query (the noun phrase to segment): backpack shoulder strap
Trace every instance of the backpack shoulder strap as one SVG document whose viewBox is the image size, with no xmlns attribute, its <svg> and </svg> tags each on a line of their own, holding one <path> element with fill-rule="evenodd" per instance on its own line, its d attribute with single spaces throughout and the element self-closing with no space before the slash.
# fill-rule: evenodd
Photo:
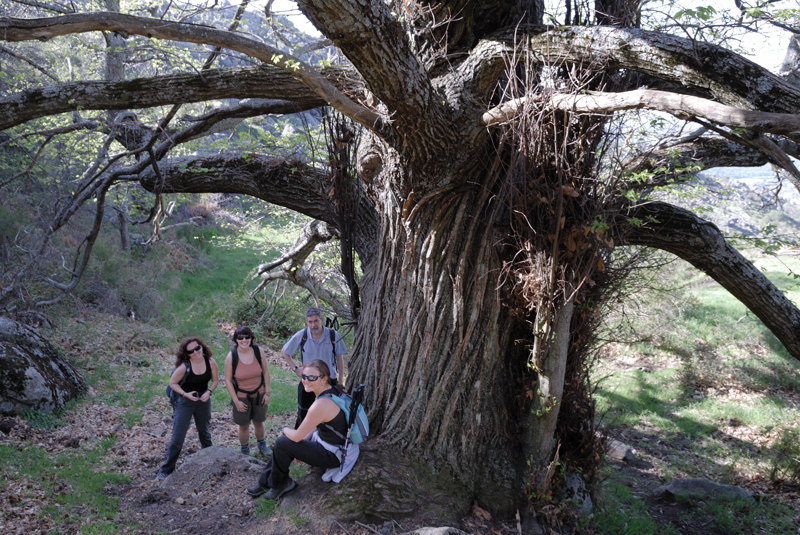
<svg viewBox="0 0 800 535">
<path fill-rule="evenodd" d="M 238 365 L 239 359 L 239 357 L 238 352 L 236 347 L 231 348 L 232 362 L 232 369 L 231 373 L 232 377 L 235 377 L 236 369 Z"/>
<path fill-rule="evenodd" d="M 318 397 L 331 399 L 341 410 L 347 410 L 347 404 L 345 400 L 341 396 L 330 394 L 322 394 Z"/>
<path fill-rule="evenodd" d="M 260 349 L 257 345 L 253 344 L 254 355 L 258 363 L 261 370 L 260 379 L 260 384 L 256 390 L 260 390 L 261 387 L 265 385 L 265 381 L 263 372 L 264 370 L 264 366 L 262 362 L 261 354 Z"/>
<path fill-rule="evenodd" d="M 188 376 L 191 371 L 191 366 L 189 360 L 181 362 L 185 368 L 185 372 L 184 375 L 180 381 L 179 380 L 179 385 L 182 387 L 186 380 L 187 380 Z"/>
<path fill-rule="evenodd" d="M 304 350 L 304 346 L 308 338 L 308 330 L 309 329 L 305 328 L 303 330 L 303 334 L 301 340 L 299 348 L 301 352 L 301 357 L 302 355 Z"/>
<path fill-rule="evenodd" d="M 261 354 L 259 346 L 253 344 L 252 347 L 253 348 L 255 357 L 259 365 L 263 372 L 263 367 Z"/>
<path fill-rule="evenodd" d="M 332 363 L 334 370 L 338 373 L 336 359 L 336 331 L 332 328 L 330 328 L 329 331 L 332 348 Z"/>
</svg>

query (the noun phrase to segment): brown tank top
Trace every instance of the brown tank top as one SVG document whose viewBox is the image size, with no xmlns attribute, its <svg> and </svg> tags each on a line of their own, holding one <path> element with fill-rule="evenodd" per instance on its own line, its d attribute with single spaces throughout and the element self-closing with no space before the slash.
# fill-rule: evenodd
<svg viewBox="0 0 800 535">
<path fill-rule="evenodd" d="M 261 380 L 262 370 L 256 358 L 254 356 L 252 363 L 245 365 L 240 358 L 236 368 L 235 377 L 240 390 L 252 391 L 259 387 Z M 237 392 L 237 396 L 241 399 L 247 399 L 247 394 L 241 392 Z M 264 393 L 264 388 L 259 388 L 259 393 Z"/>
</svg>

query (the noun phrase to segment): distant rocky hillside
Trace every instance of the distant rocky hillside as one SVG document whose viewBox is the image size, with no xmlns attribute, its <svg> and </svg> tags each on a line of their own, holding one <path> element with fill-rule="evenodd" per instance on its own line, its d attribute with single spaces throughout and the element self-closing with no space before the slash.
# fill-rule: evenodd
<svg viewBox="0 0 800 535">
<path fill-rule="evenodd" d="M 713 169 L 700 173 L 696 182 L 676 192 L 660 195 L 661 199 L 692 210 L 714 223 L 729 237 L 751 237 L 770 238 L 793 242 L 800 242 L 800 194 L 788 181 L 784 181 L 779 192 L 777 181 L 771 170 L 765 167 L 756 169 L 734 168 Z"/>
</svg>

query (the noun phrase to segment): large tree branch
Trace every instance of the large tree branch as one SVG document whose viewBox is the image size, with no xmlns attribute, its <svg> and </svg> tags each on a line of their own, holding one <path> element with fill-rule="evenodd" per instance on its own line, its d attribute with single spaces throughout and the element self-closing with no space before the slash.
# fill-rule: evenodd
<svg viewBox="0 0 800 535">
<path fill-rule="evenodd" d="M 711 95 L 716 101 L 736 107 L 782 113 L 795 113 L 800 107 L 800 90 L 757 64 L 723 47 L 657 32 L 638 29 L 600 26 L 575 26 L 565 27 L 526 26 L 497 32 L 492 38 L 478 44 L 476 50 L 488 57 L 513 57 L 517 46 L 524 41 L 531 52 L 529 59 L 540 63 L 593 65 L 599 70 L 624 69 L 678 84 L 689 94 Z M 495 71 L 503 67 L 496 62 L 491 64 Z"/>
<path fill-rule="evenodd" d="M 296 3 L 309 20 L 336 45 L 362 75 L 373 93 L 397 115 L 418 114 L 429 108 L 434 91 L 426 72 L 411 49 L 407 36 L 397 19 L 398 14 L 393 14 L 385 2 L 372 0 L 300 0 Z"/>
<path fill-rule="evenodd" d="M 436 152 L 445 146 L 444 141 L 453 138 L 452 124 L 446 119 L 446 109 L 442 104 L 443 99 L 434 89 L 426 69 L 412 49 L 407 35 L 398 19 L 403 14 L 393 13 L 385 2 L 378 0 L 298 0 L 298 5 L 309 20 L 336 45 L 360 73 L 372 93 L 387 107 L 393 124 L 402 137 L 395 145 L 398 150 L 405 151 L 427 147 L 425 154 L 408 154 L 412 159 L 416 157 L 425 160 L 430 152 Z"/>
<path fill-rule="evenodd" d="M 648 202 L 631 208 L 616 221 L 623 237 L 623 245 L 641 245 L 665 250 L 685 260 L 711 277 L 738 299 L 765 324 L 795 358 L 800 359 L 800 310 L 757 268 L 726 241 L 717 227 L 687 210 L 662 202 Z M 630 217 L 649 222 L 643 226 L 633 226 L 628 223 Z"/>
<path fill-rule="evenodd" d="M 763 152 L 721 137 L 705 136 L 684 140 L 677 140 L 661 144 L 653 150 L 635 155 L 622 164 L 622 168 L 631 173 L 650 172 L 654 175 L 647 183 L 640 186 L 631 183 L 630 187 L 648 191 L 655 187 L 693 179 L 696 166 L 700 163 L 704 169 L 719 167 L 758 167 L 772 162 Z M 800 148 L 794 143 L 787 140 L 780 140 L 780 150 L 796 158 L 800 157 Z"/>
<path fill-rule="evenodd" d="M 332 182 L 326 172 L 312 167 L 302 161 L 268 157 L 257 154 L 220 155 L 192 158 L 173 158 L 159 162 L 160 182 L 150 168 L 140 174 L 140 182 L 146 189 L 163 193 L 236 193 L 249 195 L 285 207 L 326 222 L 334 228 L 338 225 L 336 208 L 331 201 Z M 355 241 L 354 246 L 363 264 L 367 266 L 375 253 L 376 233 L 378 226 L 375 208 L 365 195 L 360 195 L 357 221 L 354 226 Z"/>
<path fill-rule="evenodd" d="M 794 113 L 800 108 L 800 90 L 757 64 L 727 49 L 710 43 L 700 42 L 658 32 L 631 28 L 585 27 L 573 27 L 531 37 L 531 46 L 551 61 L 567 60 L 585 63 L 589 61 L 612 68 L 629 69 L 659 78 L 681 83 L 690 93 L 695 90 L 708 91 L 717 101 L 737 107 L 777 112 Z"/>
<path fill-rule="evenodd" d="M 6 17 L 0 18 L 0 40 L 12 41 L 44 40 L 63 35 L 96 31 L 113 31 L 169 40 L 212 45 L 242 53 L 282 69 L 302 82 L 337 110 L 360 124 L 377 132 L 382 132 L 385 128 L 382 118 L 375 112 L 354 102 L 315 70 L 291 55 L 247 37 L 242 34 L 194 24 L 173 22 L 108 12 L 97 12 L 39 19 L 21 19 Z"/>
<path fill-rule="evenodd" d="M 181 74 L 118 82 L 88 81 L 57 84 L 32 89 L 0 98 L 0 131 L 36 118 L 76 110 L 137 109 L 165 105 L 231 98 L 252 98 L 273 99 L 269 108 L 265 108 L 262 113 L 292 113 L 324 106 L 326 102 L 293 77 L 274 67 L 265 66 L 242 69 L 223 69 L 207 71 L 201 74 Z M 341 71 L 331 72 L 331 80 L 341 80 Z M 342 87 L 350 92 L 355 87 Z"/>
</svg>

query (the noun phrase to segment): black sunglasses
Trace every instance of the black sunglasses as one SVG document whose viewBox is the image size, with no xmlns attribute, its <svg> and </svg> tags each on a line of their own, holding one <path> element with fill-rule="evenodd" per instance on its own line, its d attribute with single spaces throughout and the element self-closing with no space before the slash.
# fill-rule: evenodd
<svg viewBox="0 0 800 535">
<path fill-rule="evenodd" d="M 189 353 L 190 354 L 202 349 L 202 346 L 199 345 L 194 348 L 190 349 L 187 346 L 186 350 L 188 354 Z"/>
<path fill-rule="evenodd" d="M 252 339 L 252 337 L 251 335 L 241 334 L 242 335 L 237 335 L 236 338 L 237 340 Z"/>
<path fill-rule="evenodd" d="M 302 374 L 301 376 L 302 380 L 306 380 L 310 382 L 314 382 L 318 380 L 321 376 L 317 375 L 308 375 Z"/>
</svg>

